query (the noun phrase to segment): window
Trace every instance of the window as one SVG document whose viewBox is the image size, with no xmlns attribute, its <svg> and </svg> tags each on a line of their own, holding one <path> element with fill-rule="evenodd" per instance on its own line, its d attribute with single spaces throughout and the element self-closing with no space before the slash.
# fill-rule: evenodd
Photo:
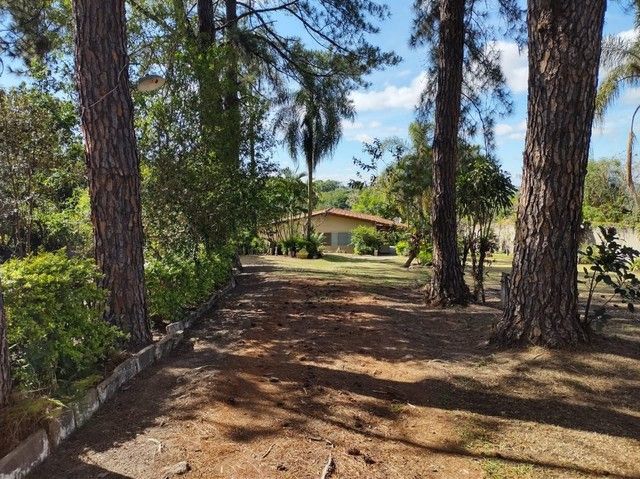
<svg viewBox="0 0 640 479">
<path fill-rule="evenodd" d="M 322 244 L 325 245 L 331 245 L 332 243 L 332 233 L 323 233 L 323 237 Z"/>
<path fill-rule="evenodd" d="M 338 245 L 339 246 L 349 246 L 351 243 L 351 239 L 352 235 L 348 232 L 343 232 L 345 233 L 337 233 Z"/>
</svg>

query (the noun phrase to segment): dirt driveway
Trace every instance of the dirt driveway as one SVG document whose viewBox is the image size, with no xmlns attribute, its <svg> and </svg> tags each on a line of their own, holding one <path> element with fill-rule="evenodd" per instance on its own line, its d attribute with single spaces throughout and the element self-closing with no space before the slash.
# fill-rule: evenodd
<svg viewBox="0 0 640 479">
<path fill-rule="evenodd" d="M 502 352 L 486 347 L 489 329 L 499 310 L 478 305 L 462 310 L 427 310 L 417 287 L 421 272 L 405 272 L 397 261 L 339 257 L 316 261 L 285 258 L 244 258 L 245 272 L 239 279 L 239 287 L 191 334 L 174 356 L 142 374 L 33 474 L 32 478 L 164 478 L 168 467 L 187 460 L 190 468 L 183 478 L 318 478 L 331 455 L 336 465 L 332 478 L 501 478 L 640 477 L 640 329 L 637 321 L 619 319 L 610 325 L 607 337 L 599 338 L 587 352 L 548 352 L 542 349 Z"/>
</svg>

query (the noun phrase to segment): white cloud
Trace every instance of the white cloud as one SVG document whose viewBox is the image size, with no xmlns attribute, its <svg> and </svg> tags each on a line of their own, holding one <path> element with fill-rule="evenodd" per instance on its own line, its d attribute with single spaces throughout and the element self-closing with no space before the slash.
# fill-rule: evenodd
<svg viewBox="0 0 640 479">
<path fill-rule="evenodd" d="M 526 119 L 516 124 L 509 124 L 503 123 L 497 124 L 495 128 L 495 132 L 496 136 L 501 137 L 512 140 L 516 140 L 521 141 L 525 139 L 526 129 Z"/>
<path fill-rule="evenodd" d="M 351 130 L 358 130 L 363 128 L 365 126 L 360 122 L 354 122 L 348 121 L 343 124 L 343 128 L 348 131 Z"/>
<path fill-rule="evenodd" d="M 388 85 L 383 90 L 363 91 L 357 91 L 352 94 L 352 98 L 357 111 L 361 112 L 394 109 L 399 109 L 410 110 L 417 106 L 421 92 L 424 90 L 426 74 L 422 73 L 414 78 L 409 85 L 405 86 Z"/>
<path fill-rule="evenodd" d="M 638 105 L 640 102 L 640 88 L 629 88 L 625 90 L 625 91 L 622 97 L 623 103 L 630 105 Z"/>
<path fill-rule="evenodd" d="M 345 126 L 345 140 L 352 141 L 359 143 L 366 142 L 370 143 L 375 138 L 383 139 L 392 136 L 402 135 L 405 131 L 405 129 L 395 125 L 389 125 L 377 120 L 371 120 L 366 122 L 346 123 Z"/>
<path fill-rule="evenodd" d="M 359 133 L 361 134 L 357 134 L 350 138 L 351 139 L 358 142 L 363 143 L 370 143 L 372 142 L 374 138 L 373 137 L 369 135 L 364 133 Z"/>
<path fill-rule="evenodd" d="M 417 106 L 426 82 L 426 72 L 422 72 L 414 78 L 409 84 L 404 86 L 392 85 L 387 85 L 383 89 L 367 91 L 357 91 L 352 94 L 352 99 L 358 112 L 387 110 L 396 109 L 411 110 Z M 500 62 L 509 86 L 514 93 L 527 92 L 528 71 L 527 60 L 527 49 L 519 50 L 517 44 L 513 42 L 498 41 L 493 44 L 501 53 Z M 407 74 L 404 70 L 401 74 Z"/>
<path fill-rule="evenodd" d="M 500 63 L 509 87 L 515 93 L 526 92 L 528 83 L 528 71 L 527 48 L 520 50 L 517 44 L 513 42 L 498 41 L 493 44 L 495 48 L 500 51 Z"/>
</svg>

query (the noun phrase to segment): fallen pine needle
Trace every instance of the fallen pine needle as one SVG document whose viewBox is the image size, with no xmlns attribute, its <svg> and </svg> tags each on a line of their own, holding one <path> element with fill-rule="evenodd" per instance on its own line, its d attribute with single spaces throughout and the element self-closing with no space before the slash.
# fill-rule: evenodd
<svg viewBox="0 0 640 479">
<path fill-rule="evenodd" d="M 332 442 L 327 439 L 321 437 L 307 436 L 311 441 L 320 442 L 324 442 L 328 445 L 332 447 L 334 446 Z"/>
<path fill-rule="evenodd" d="M 326 479 L 330 478 L 335 470 L 335 463 L 333 458 L 331 454 L 330 454 L 327 462 L 324 468 L 320 477 L 320 479 Z"/>
<path fill-rule="evenodd" d="M 274 447 L 275 446 L 275 442 L 274 444 L 272 444 L 266 452 L 262 455 L 262 459 L 265 459 L 270 453 Z"/>
</svg>

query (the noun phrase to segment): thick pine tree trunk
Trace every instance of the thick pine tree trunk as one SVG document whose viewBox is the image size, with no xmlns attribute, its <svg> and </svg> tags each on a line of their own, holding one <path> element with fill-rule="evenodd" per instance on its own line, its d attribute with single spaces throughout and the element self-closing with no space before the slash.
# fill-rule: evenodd
<svg viewBox="0 0 640 479">
<path fill-rule="evenodd" d="M 469 290 L 464 281 L 463 272 L 458 256 L 458 250 L 456 240 L 455 181 L 457 157 L 457 146 L 461 103 L 464 45 L 464 0 L 440 0 L 440 17 L 437 89 L 435 104 L 435 126 L 433 146 L 433 194 L 432 213 L 433 257 L 433 275 L 427 299 L 432 303 L 444 306 L 454 304 L 467 304 L 469 299 Z"/>
<path fill-rule="evenodd" d="M 238 52 L 239 46 L 237 8 L 237 0 L 225 0 L 227 42 L 231 47 L 231 56 L 227 65 L 226 80 L 225 108 L 227 113 L 226 119 L 229 123 L 229 155 L 233 165 L 239 168 L 240 162 L 241 122 L 241 118 L 239 94 L 239 67 Z"/>
<path fill-rule="evenodd" d="M 198 58 L 195 63 L 196 69 L 196 75 L 199 87 L 200 107 L 200 118 L 202 137 L 218 145 L 221 141 L 217 141 L 218 133 L 218 126 L 222 113 L 222 100 L 219 95 L 219 82 L 218 75 L 214 67 L 207 61 L 200 58 L 208 59 L 216 40 L 216 32 L 213 0 L 198 0 L 197 6 L 198 26 Z M 222 148 L 216 147 L 216 151 Z"/>
<path fill-rule="evenodd" d="M 7 340 L 7 328 L 6 317 L 4 311 L 3 296 L 0 290 L 0 407 L 7 403 L 11 389 L 11 383 L 9 355 Z"/>
<path fill-rule="evenodd" d="M 198 0 L 197 5 L 198 27 L 198 33 L 200 37 L 200 42 L 206 49 L 215 43 L 215 24 L 213 0 Z"/>
<path fill-rule="evenodd" d="M 125 0 L 74 0 L 73 6 L 76 29 L 75 41 L 76 77 L 81 107 L 81 120 L 88 171 L 96 260 L 103 274 L 102 284 L 109 292 L 105 316 L 107 320 L 130 334 L 130 346 L 135 347 L 151 342 L 145 297 L 139 163 L 133 121 L 133 108 L 129 87 L 128 57 L 126 50 Z"/>
<path fill-rule="evenodd" d="M 513 266 L 508 304 L 494 334 L 494 342 L 505 345 L 534 344 L 554 347 L 577 344 L 588 339 L 588 332 L 580 320 L 577 302 L 577 252 L 584 183 L 588 158 L 595 99 L 603 23 L 606 0 L 530 0 L 528 4 L 529 50 L 529 89 L 527 134 L 524 157 L 524 173 L 518 210 Z"/>
</svg>

